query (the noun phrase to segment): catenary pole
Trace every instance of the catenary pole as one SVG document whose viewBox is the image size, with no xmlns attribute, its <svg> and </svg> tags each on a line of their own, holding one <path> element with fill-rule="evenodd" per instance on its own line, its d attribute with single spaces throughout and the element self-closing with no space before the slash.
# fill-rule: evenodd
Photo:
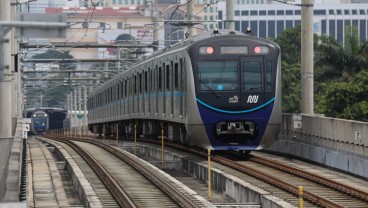
<svg viewBox="0 0 368 208">
<path fill-rule="evenodd" d="M 232 31 L 235 31 L 234 13 L 234 0 L 226 0 L 226 21 L 225 21 L 226 23 L 225 28 Z"/>
<path fill-rule="evenodd" d="M 194 5 L 194 0 L 187 0 L 187 18 L 188 22 L 192 21 L 194 19 L 193 15 Z M 188 38 L 191 38 L 193 35 L 193 28 L 191 24 L 188 28 Z"/>
<path fill-rule="evenodd" d="M 302 18 L 301 23 L 301 114 L 314 114 L 314 82 L 313 49 L 313 0 L 302 0 L 301 17 Z"/>
<path fill-rule="evenodd" d="M 10 64 L 11 60 L 11 48 L 10 37 L 11 35 L 7 32 L 8 28 L 4 26 L 0 26 L 0 116 L 0 138 L 12 138 L 12 109 L 11 96 L 12 98 L 11 91 L 12 91 L 11 78 Z M 0 21 L 10 21 L 10 3 L 7 1 L 0 1 Z"/>
</svg>

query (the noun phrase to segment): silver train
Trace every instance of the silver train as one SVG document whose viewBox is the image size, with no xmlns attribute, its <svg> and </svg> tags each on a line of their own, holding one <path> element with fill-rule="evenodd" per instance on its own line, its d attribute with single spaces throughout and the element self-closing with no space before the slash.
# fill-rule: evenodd
<svg viewBox="0 0 368 208">
<path fill-rule="evenodd" d="M 33 113 L 31 117 L 31 133 L 35 135 L 45 134 L 46 132 L 49 128 L 49 116 L 46 112 L 42 111 L 37 111 Z"/>
<path fill-rule="evenodd" d="M 165 138 L 179 142 L 197 146 L 205 149 L 222 150 L 251 150 L 262 149 L 272 144 L 276 139 L 280 129 L 281 121 L 281 84 L 280 49 L 277 44 L 268 40 L 228 31 L 220 31 L 220 34 L 204 33 L 157 52 L 141 61 L 96 89 L 88 96 L 89 129 L 96 133 L 110 135 L 115 134 L 118 126 L 119 135 L 132 136 L 136 130 L 138 136 L 149 138 L 158 138 L 163 130 Z"/>
</svg>

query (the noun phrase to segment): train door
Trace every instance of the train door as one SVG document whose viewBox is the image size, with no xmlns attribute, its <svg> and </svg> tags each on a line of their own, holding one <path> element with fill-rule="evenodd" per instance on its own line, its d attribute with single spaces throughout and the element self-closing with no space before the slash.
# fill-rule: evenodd
<svg viewBox="0 0 368 208">
<path fill-rule="evenodd" d="M 264 82 L 263 67 L 264 69 L 263 62 L 263 57 L 251 57 L 247 58 L 241 58 L 241 75 L 242 91 L 241 102 L 244 108 L 251 109 L 260 106 L 264 101 Z"/>
</svg>

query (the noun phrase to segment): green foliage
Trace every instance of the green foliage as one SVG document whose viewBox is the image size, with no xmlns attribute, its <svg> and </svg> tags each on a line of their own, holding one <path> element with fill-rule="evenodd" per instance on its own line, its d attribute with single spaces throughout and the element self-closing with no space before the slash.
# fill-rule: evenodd
<svg viewBox="0 0 368 208">
<path fill-rule="evenodd" d="M 368 72 L 365 70 L 360 72 L 354 76 L 351 82 L 332 82 L 326 85 L 326 89 L 324 94 L 320 101 L 316 106 L 316 109 L 318 109 L 319 113 L 324 113 L 327 117 L 332 117 L 348 119 L 364 121 L 368 121 L 368 103 L 366 99 L 368 95 Z"/>
<path fill-rule="evenodd" d="M 364 54 L 365 48 L 360 47 L 359 41 L 359 37 L 357 33 L 357 27 L 347 26 L 345 30 L 345 45 L 344 47 L 336 41 L 333 37 L 323 36 L 319 37 L 319 43 L 315 49 L 315 65 L 316 79 L 321 81 L 337 79 L 347 81 L 351 81 L 352 77 L 358 72 L 363 69 L 367 66 L 367 53 Z"/>
<path fill-rule="evenodd" d="M 301 92 L 300 79 L 300 64 L 297 64 L 289 65 L 285 62 L 282 62 L 282 95 L 283 93 L 282 102 L 282 106 L 283 112 L 288 113 L 296 113 L 300 112 L 300 96 Z"/>
<path fill-rule="evenodd" d="M 280 45 L 281 51 L 281 59 L 288 64 L 291 64 L 300 63 L 301 45 L 301 27 L 300 25 L 296 26 L 297 27 L 287 29 L 274 40 L 274 41 Z"/>
<path fill-rule="evenodd" d="M 340 118 L 364 121 L 368 121 L 368 40 L 360 45 L 357 28 L 353 26 L 345 27 L 345 38 L 343 47 L 334 37 L 324 36 L 314 36 L 314 60 L 315 58 L 314 69 L 315 75 L 314 77 L 315 113 L 325 114 L 326 116 Z M 274 40 L 280 45 L 282 54 L 282 88 L 283 112 L 288 113 L 296 113 L 300 112 L 301 91 L 300 80 L 300 58 L 301 42 L 300 27 L 296 27 L 285 31 Z"/>
</svg>

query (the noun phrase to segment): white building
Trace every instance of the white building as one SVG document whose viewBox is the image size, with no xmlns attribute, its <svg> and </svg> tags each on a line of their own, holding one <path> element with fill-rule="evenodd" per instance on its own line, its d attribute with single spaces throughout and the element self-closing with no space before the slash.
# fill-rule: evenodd
<svg viewBox="0 0 368 208">
<path fill-rule="evenodd" d="M 246 28 L 250 26 L 253 35 L 263 37 L 270 37 L 275 38 L 286 29 L 294 27 L 301 24 L 301 7 L 284 4 L 255 5 L 249 6 L 249 5 L 236 5 L 234 13 L 235 29 L 239 31 L 246 32 Z M 367 40 L 368 4 L 354 4 L 314 4 L 313 28 L 315 33 L 333 36 L 340 42 L 344 42 L 344 27 L 350 25 L 354 26 L 358 29 L 359 37 L 361 42 Z M 226 18 L 226 7 L 225 2 L 218 2 L 218 18 L 221 22 L 217 24 L 220 29 L 225 28 L 224 21 Z"/>
</svg>

